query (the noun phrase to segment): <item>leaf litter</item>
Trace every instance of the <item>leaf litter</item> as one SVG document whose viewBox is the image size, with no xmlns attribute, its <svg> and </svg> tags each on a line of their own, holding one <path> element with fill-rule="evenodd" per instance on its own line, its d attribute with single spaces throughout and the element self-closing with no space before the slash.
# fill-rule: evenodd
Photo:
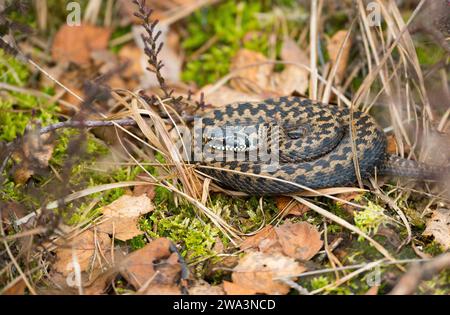
<svg viewBox="0 0 450 315">
<path fill-rule="evenodd" d="M 230 254 L 231 281 L 223 280 L 221 284 L 212 284 L 197 278 L 191 285 L 185 286 L 186 266 L 168 238 L 151 238 L 138 228 L 141 216 L 154 211 L 155 186 L 137 186 L 133 191 L 133 196 L 125 195 L 98 210 L 100 214 L 95 225 L 66 240 L 59 239 L 55 250 L 56 260 L 51 269 L 65 277 L 74 275 L 74 264 L 78 264 L 85 293 L 98 294 L 105 293 L 112 279 L 118 275 L 124 278 L 131 289 L 142 294 L 180 294 L 188 292 L 192 294 L 287 294 L 292 288 L 282 278 L 296 280 L 295 276 L 307 271 L 306 262 L 314 258 L 323 245 L 320 232 L 311 223 L 285 220 L 282 225 L 267 225 L 254 235 L 246 238 L 239 246 L 243 253 L 239 256 Z M 286 36 L 281 40 L 280 60 L 276 62 L 259 52 L 241 47 L 231 60 L 230 74 L 217 82 L 194 90 L 197 100 L 203 92 L 206 101 L 212 108 L 239 101 L 260 101 L 264 98 L 307 93 L 310 79 L 309 71 L 310 57 L 293 39 Z M 146 57 L 140 46 L 140 27 L 133 26 L 134 43 L 128 43 L 123 46 L 116 57 L 106 51 L 112 31 L 105 27 L 83 25 L 75 30 L 62 26 L 55 36 L 51 50 L 53 58 L 61 67 L 70 62 L 82 67 L 93 64 L 100 69 L 100 74 L 105 74 L 123 62 L 128 62 L 128 67 L 108 83 L 116 87 L 126 85 L 133 90 L 138 84 L 142 87 L 158 86 L 153 73 L 143 71 L 147 65 Z M 48 162 L 53 152 L 53 145 L 45 142 L 49 139 L 36 137 L 14 156 L 17 163 L 15 178 L 16 183 L 23 184 L 40 171 L 48 168 Z M 169 82 L 179 82 L 184 60 L 179 51 L 179 32 L 170 26 L 161 25 L 162 34 L 160 40 L 167 43 L 160 54 L 164 63 L 163 74 Z M 328 38 L 326 44 L 330 65 L 338 63 L 335 84 L 340 85 L 347 75 L 353 43 L 351 36 L 337 61 L 340 48 L 349 31 L 342 28 Z M 423 236 L 433 237 L 444 250 L 450 249 L 448 209 L 437 208 L 427 222 Z M 288 197 L 275 197 L 276 208 L 285 215 L 302 217 L 310 208 Z M 133 241 L 135 237 L 143 237 L 149 242 L 141 248 L 129 253 L 127 246 L 112 246 L 113 239 L 126 242 Z M 155 14 L 164 19 L 169 18 L 171 10 L 190 5 L 194 1 L 171 1 Z M 397 245 L 396 231 L 381 227 L 376 233 L 389 238 Z M 66 67 L 61 80 L 71 87 L 72 78 L 80 76 L 79 70 L 73 71 L 71 79 Z M 348 201 L 359 199 L 361 192 L 338 195 L 341 200 Z M 25 289 L 20 280 L 9 288 L 9 292 L 19 294 Z M 219 254 L 227 254 L 227 247 L 217 238 L 215 248 Z M 398 148 L 395 138 L 390 135 L 388 152 L 396 153 Z M 336 202 L 337 206 L 342 207 L 353 216 L 357 209 L 348 204 Z M 368 289 L 367 294 L 377 294 L 379 286 Z M 32 144 L 37 142 L 43 144 L 39 153 Z M 122 7 L 123 13 L 130 14 L 129 9 Z M 75 103 L 75 99 L 65 98 L 70 103 Z M 77 94 L 81 94 L 77 87 L 73 87 Z M 282 67 L 275 67 L 278 62 Z"/>
</svg>

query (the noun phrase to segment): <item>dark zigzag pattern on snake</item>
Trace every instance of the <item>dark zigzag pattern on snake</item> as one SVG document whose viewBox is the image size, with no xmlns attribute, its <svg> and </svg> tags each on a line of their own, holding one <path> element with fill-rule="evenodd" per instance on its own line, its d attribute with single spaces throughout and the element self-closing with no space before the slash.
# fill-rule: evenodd
<svg viewBox="0 0 450 315">
<path fill-rule="evenodd" d="M 287 158 L 280 159 L 278 168 L 274 170 L 267 170 L 264 163 L 256 161 L 228 161 L 203 163 L 199 165 L 201 171 L 215 178 L 223 185 L 232 189 L 258 195 L 294 193 L 301 190 L 299 187 L 278 181 L 209 168 L 203 168 L 202 165 L 273 177 L 288 181 L 314 189 L 354 185 L 357 181 L 350 132 L 350 110 L 329 104 L 325 104 L 298 97 L 282 97 L 277 99 L 268 99 L 261 102 L 249 102 L 230 104 L 220 109 L 213 110 L 204 116 L 202 122 L 202 131 L 209 127 L 217 127 L 266 124 L 277 124 L 283 129 L 302 128 L 307 133 L 297 139 L 291 139 L 285 135 L 280 141 L 279 152 Z M 422 179 L 436 179 L 443 171 L 443 167 L 430 165 L 386 154 L 386 136 L 371 116 L 356 109 L 353 113 L 354 138 L 361 177 L 365 179 L 374 174 L 375 170 L 384 175 L 406 176 Z M 197 151 L 199 146 L 193 146 Z"/>
</svg>

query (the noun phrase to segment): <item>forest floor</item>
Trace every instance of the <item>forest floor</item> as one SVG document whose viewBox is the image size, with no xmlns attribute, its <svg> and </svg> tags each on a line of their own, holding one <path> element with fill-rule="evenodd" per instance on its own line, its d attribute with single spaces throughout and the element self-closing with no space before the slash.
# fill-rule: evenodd
<svg viewBox="0 0 450 315">
<path fill-rule="evenodd" d="M 449 5 L 447 1 L 351 1 L 291 0 L 251 1 L 181 0 L 136 2 L 88 0 L 66 7 L 63 1 L 46 0 L 27 5 L 28 1 L 8 1 L 0 10 L 0 164 L 0 294 L 294 294 L 450 294 L 450 181 L 437 183 L 378 177 L 364 182 L 362 186 L 332 188 L 286 196 L 258 197 L 224 189 L 179 157 L 180 127 L 190 126 L 190 118 L 231 103 L 294 95 L 370 112 L 387 134 L 389 153 L 438 165 L 450 164 Z M 105 126 L 104 119 L 117 121 L 116 126 Z M 146 16 L 148 7 L 154 11 Z"/>
</svg>

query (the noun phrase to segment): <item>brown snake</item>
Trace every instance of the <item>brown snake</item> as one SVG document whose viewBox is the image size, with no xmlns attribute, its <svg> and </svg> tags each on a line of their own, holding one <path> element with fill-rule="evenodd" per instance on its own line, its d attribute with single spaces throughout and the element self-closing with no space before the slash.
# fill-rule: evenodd
<svg viewBox="0 0 450 315">
<path fill-rule="evenodd" d="M 357 180 L 355 165 L 359 167 L 361 178 L 365 179 L 374 174 L 377 168 L 377 174 L 413 177 L 418 179 L 433 180 L 440 176 L 446 167 L 434 166 L 386 154 L 386 136 L 370 115 L 360 111 L 354 111 L 352 120 L 353 132 L 350 131 L 350 110 L 333 105 L 323 104 L 299 97 L 282 97 L 278 99 L 269 99 L 259 102 L 231 104 L 206 114 L 203 118 L 200 138 L 202 142 L 193 148 L 202 148 L 205 159 L 205 152 L 216 155 L 214 159 L 199 163 L 200 170 L 216 179 L 223 185 L 236 190 L 258 195 L 290 193 L 300 191 L 302 185 L 314 189 L 353 185 Z M 277 180 L 249 175 L 249 173 L 276 178 Z M 269 152 L 265 157 L 254 157 L 260 152 Z M 357 165 L 353 159 L 356 151 Z M 268 160 L 266 156 L 276 157 Z M 232 130 L 232 135 L 226 132 Z M 216 156 L 222 156 L 222 160 Z"/>
</svg>

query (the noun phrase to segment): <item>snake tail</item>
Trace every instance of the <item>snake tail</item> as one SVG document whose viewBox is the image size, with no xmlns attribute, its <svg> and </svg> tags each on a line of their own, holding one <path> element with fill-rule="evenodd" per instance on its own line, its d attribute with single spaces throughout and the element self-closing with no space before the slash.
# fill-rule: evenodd
<svg viewBox="0 0 450 315">
<path fill-rule="evenodd" d="M 420 180 L 432 180 L 436 181 L 444 179 L 450 177 L 450 168 L 436 165 L 432 165 L 412 160 L 405 159 L 395 155 L 387 155 L 385 162 L 379 170 L 381 175 L 386 175 L 400 177 L 406 177 L 415 179 Z"/>
</svg>

